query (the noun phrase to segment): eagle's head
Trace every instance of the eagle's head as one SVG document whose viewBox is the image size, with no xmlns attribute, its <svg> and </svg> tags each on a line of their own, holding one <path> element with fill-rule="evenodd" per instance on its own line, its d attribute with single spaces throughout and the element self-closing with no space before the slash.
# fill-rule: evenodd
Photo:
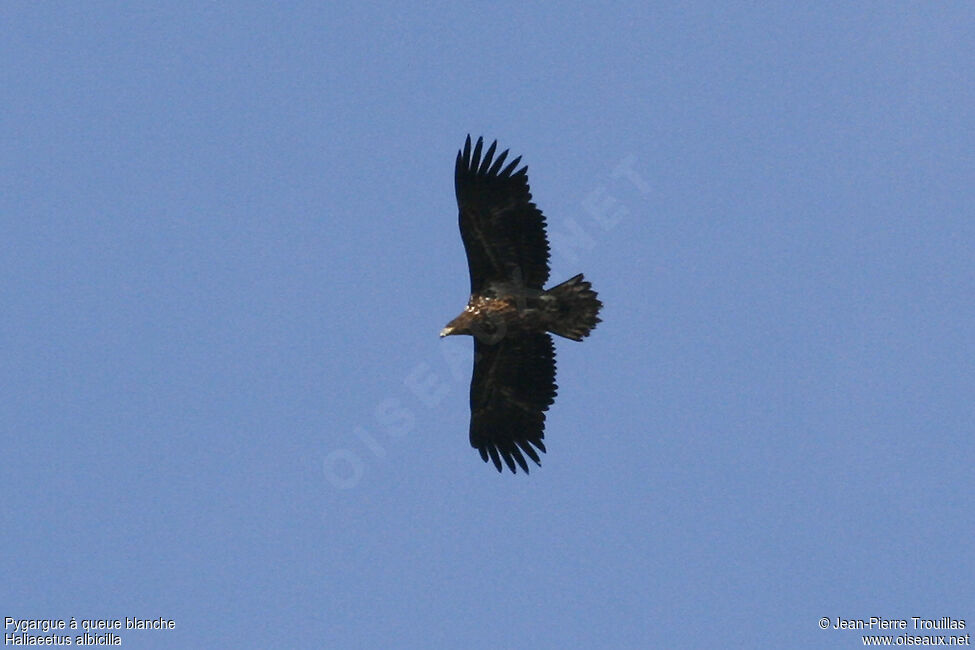
<svg viewBox="0 0 975 650">
<path fill-rule="evenodd" d="M 474 315 L 470 310 L 466 309 L 462 313 L 452 320 L 441 330 L 440 335 L 441 338 L 451 335 L 468 335 L 473 334 L 471 330 L 474 320 Z"/>
<path fill-rule="evenodd" d="M 492 312 L 468 307 L 459 315 L 447 324 L 440 333 L 441 338 L 451 335 L 470 335 L 476 337 L 479 341 L 489 344 L 495 344 L 505 336 L 506 324 L 500 316 Z"/>
</svg>

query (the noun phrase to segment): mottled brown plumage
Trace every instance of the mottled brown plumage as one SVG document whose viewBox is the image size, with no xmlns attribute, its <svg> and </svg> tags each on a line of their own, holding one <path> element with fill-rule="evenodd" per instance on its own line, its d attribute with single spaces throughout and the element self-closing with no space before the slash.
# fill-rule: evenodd
<svg viewBox="0 0 975 650">
<path fill-rule="evenodd" d="M 475 337 L 474 365 L 470 394 L 471 410 L 470 441 L 486 463 L 490 458 L 500 473 L 503 461 L 513 473 L 518 465 L 528 473 L 527 457 L 540 466 L 539 452 L 546 452 L 543 441 L 545 413 L 556 397 L 554 344 L 549 332 L 580 342 L 600 321 L 597 315 L 602 305 L 581 273 L 549 290 L 543 288 L 549 277 L 549 248 L 545 230 L 545 218 L 532 201 L 525 166 L 515 172 L 521 157 L 503 166 L 509 152 L 505 150 L 495 158 L 496 140 L 482 155 L 483 139 L 479 138 L 473 149 L 469 135 L 463 150 L 458 152 L 455 169 L 455 188 L 459 209 L 459 225 L 469 264 L 471 295 L 466 309 L 442 330 L 441 336 L 464 334 Z"/>
</svg>

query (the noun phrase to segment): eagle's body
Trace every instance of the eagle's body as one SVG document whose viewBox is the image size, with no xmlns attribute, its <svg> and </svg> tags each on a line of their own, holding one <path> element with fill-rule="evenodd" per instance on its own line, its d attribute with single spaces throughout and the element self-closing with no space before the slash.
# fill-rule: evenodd
<svg viewBox="0 0 975 650">
<path fill-rule="evenodd" d="M 471 385 L 471 411 L 470 441 L 486 462 L 490 458 L 500 472 L 503 462 L 515 473 L 517 464 L 528 473 L 527 456 L 540 465 L 538 451 L 544 452 L 544 413 L 556 395 L 554 348 L 549 332 L 580 342 L 596 326 L 601 303 L 581 274 L 547 290 L 549 248 L 545 231 L 545 218 L 531 200 L 526 166 L 515 172 L 519 157 L 502 170 L 507 150 L 494 159 L 495 141 L 481 157 L 483 142 L 480 138 L 472 151 L 469 135 L 463 151 L 458 153 L 455 170 L 455 188 L 458 202 L 460 228 L 468 259 L 472 292 L 466 309 L 446 326 L 440 335 L 468 334 L 475 338 L 474 370 Z"/>
<path fill-rule="evenodd" d="M 587 325 L 588 312 L 581 315 L 584 321 L 579 323 L 578 307 L 592 307 L 595 311 L 590 315 L 594 316 L 599 308 L 591 303 L 580 304 L 580 299 L 590 298 L 594 301 L 596 295 L 579 274 L 560 286 L 547 291 L 524 286 L 513 282 L 490 283 L 480 293 L 472 294 L 464 311 L 444 328 L 440 335 L 469 334 L 484 340 L 499 340 L 504 337 L 536 332 L 551 332 L 579 342 L 594 325 Z"/>
</svg>

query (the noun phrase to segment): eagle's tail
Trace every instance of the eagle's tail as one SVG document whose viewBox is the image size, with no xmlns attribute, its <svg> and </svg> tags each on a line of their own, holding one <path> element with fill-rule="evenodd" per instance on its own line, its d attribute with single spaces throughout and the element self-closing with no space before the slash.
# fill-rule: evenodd
<svg viewBox="0 0 975 650">
<path fill-rule="evenodd" d="M 560 284 L 550 289 L 546 293 L 556 298 L 558 306 L 558 315 L 551 324 L 549 330 L 553 333 L 580 342 L 600 321 L 598 314 L 603 304 L 597 299 L 597 293 L 593 291 L 589 282 L 583 279 L 583 275 L 579 274 Z"/>
</svg>

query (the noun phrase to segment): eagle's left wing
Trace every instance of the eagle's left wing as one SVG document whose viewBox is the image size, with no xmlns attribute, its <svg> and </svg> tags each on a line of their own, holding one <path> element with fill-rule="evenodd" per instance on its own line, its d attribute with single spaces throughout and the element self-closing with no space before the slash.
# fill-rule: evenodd
<svg viewBox="0 0 975 650">
<path fill-rule="evenodd" d="M 490 458 L 500 473 L 503 462 L 516 474 L 516 462 L 527 474 L 528 468 L 525 455 L 540 466 L 538 451 L 546 452 L 543 444 L 545 412 L 556 396 L 554 345 L 551 338 L 547 333 L 532 333 L 506 337 L 492 345 L 475 337 L 474 365 L 470 393 L 471 409 L 470 440 L 472 447 L 477 448 L 485 463 Z"/>
<path fill-rule="evenodd" d="M 459 210 L 459 225 L 469 264 L 472 294 L 479 293 L 488 283 L 515 280 L 528 287 L 542 289 L 549 276 L 549 247 L 545 229 L 545 218 L 533 202 L 527 178 L 527 166 L 515 171 L 521 159 L 517 158 L 505 167 L 507 149 L 495 158 L 496 140 L 482 155 L 483 139 L 479 138 L 473 149 L 468 135 L 463 151 L 458 152 L 455 169 L 455 189 Z"/>
</svg>

